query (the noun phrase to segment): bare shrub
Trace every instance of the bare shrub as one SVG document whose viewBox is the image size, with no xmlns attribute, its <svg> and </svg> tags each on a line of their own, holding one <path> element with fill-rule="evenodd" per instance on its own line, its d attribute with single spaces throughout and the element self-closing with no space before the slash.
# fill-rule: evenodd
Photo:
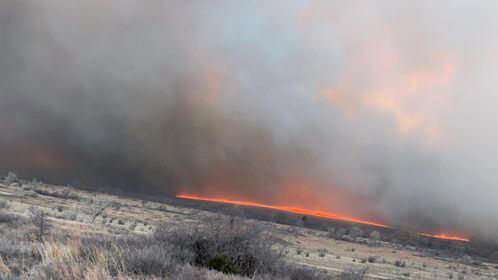
<svg viewBox="0 0 498 280">
<path fill-rule="evenodd" d="M 56 197 L 67 199 L 79 200 L 80 198 L 79 196 L 73 193 L 68 189 L 65 189 L 61 192 L 56 192 Z"/>
<path fill-rule="evenodd" d="M 9 238 L 4 236 L 0 236 L 0 254 L 4 260 L 22 260 L 34 257 L 38 259 L 40 257 L 36 249 L 32 245 L 27 242 L 16 239 Z"/>
<path fill-rule="evenodd" d="M 160 276 L 163 277 L 167 275 L 171 275 L 176 271 L 179 264 L 177 260 L 175 260 L 169 252 L 170 248 L 154 244 L 149 245 L 151 246 L 141 246 L 133 248 L 128 248 L 124 249 L 122 261 L 123 263 L 123 270 L 133 274 L 139 274 Z"/>
<path fill-rule="evenodd" d="M 101 197 L 87 198 L 84 199 L 85 211 L 86 209 L 86 214 L 90 216 L 90 223 L 94 223 L 95 219 L 103 214 L 107 209 L 113 205 L 113 201 L 103 196 L 99 196 Z"/>
<path fill-rule="evenodd" d="M 356 227 L 352 227 L 349 234 L 353 240 L 353 241 L 357 242 L 355 241 L 360 237 L 362 237 L 364 233 L 362 229 L 358 227 L 354 226 Z"/>
<path fill-rule="evenodd" d="M 69 209 L 65 211 L 63 215 L 64 219 L 71 220 L 71 221 L 75 221 L 76 220 L 78 216 L 75 209 Z"/>
<path fill-rule="evenodd" d="M 320 280 L 333 279 L 332 277 L 328 276 L 325 272 L 315 269 L 302 266 L 298 266 L 289 264 L 285 264 L 280 270 L 282 271 L 279 276 L 280 279 L 299 280 Z M 269 279 L 275 279 L 274 277 Z"/>
<path fill-rule="evenodd" d="M 361 280 L 365 279 L 369 268 L 367 266 L 363 268 L 358 270 L 349 270 L 342 273 L 341 274 L 339 278 L 341 280 Z"/>
<path fill-rule="evenodd" d="M 16 228 L 27 223 L 28 222 L 26 218 L 17 214 L 16 214 L 9 212 L 4 211 L 0 211 L 0 225 L 2 224 L 6 224 L 11 228 Z"/>
<path fill-rule="evenodd" d="M 172 231 L 167 231 L 167 226 L 160 226 L 153 235 L 160 242 L 172 244 L 177 251 L 188 251 L 193 253 L 192 263 L 196 265 L 207 266 L 215 260 L 220 263 L 223 258 L 223 267 L 242 275 L 252 276 L 258 273 L 262 273 L 275 272 L 275 267 L 279 267 L 283 262 L 284 252 L 283 247 L 274 235 L 272 226 L 263 226 L 258 223 L 250 223 L 229 215 L 228 217 L 205 217 L 203 226 L 194 228 L 189 227 L 179 228 Z"/>
<path fill-rule="evenodd" d="M 4 182 L 7 184 L 12 184 L 10 183 L 18 182 L 18 179 L 17 174 L 16 174 L 12 172 L 8 172 L 8 175 L 4 178 Z"/>
<path fill-rule="evenodd" d="M 469 264 L 471 264 L 473 260 L 472 259 L 469 255 L 464 255 L 461 259 L 461 261 L 465 264 L 471 265 Z"/>
<path fill-rule="evenodd" d="M 38 197 L 38 194 L 36 192 L 32 191 L 27 194 L 26 195 L 32 198 L 34 198 Z"/>
<path fill-rule="evenodd" d="M 328 252 L 329 251 L 325 248 L 320 249 L 318 250 L 319 254 L 319 257 L 325 257 Z"/>
<path fill-rule="evenodd" d="M 136 229 L 137 223 L 136 222 L 132 222 L 129 226 L 129 228 L 128 229 L 132 231 Z"/>
<path fill-rule="evenodd" d="M 171 279 L 247 279 L 234 276 L 224 276 L 220 273 L 206 270 L 208 268 L 231 274 L 237 274 L 257 279 L 287 279 L 292 280 L 331 279 L 326 273 L 316 269 L 300 266 L 286 261 L 284 257 L 284 247 L 281 240 L 276 238 L 273 227 L 245 221 L 229 216 L 215 219 L 205 218 L 204 224 L 198 225 L 189 224 L 180 226 L 171 226 L 167 224 L 159 225 L 151 236 L 130 234 L 119 236 L 96 235 L 83 237 L 78 248 L 80 263 L 100 263 L 106 270 L 110 276 L 122 276 L 131 279 L 143 279 L 147 276 Z"/>
<path fill-rule="evenodd" d="M 406 265 L 406 263 L 405 262 L 400 260 L 396 260 L 394 264 L 395 264 L 396 267 L 405 267 Z"/>
<path fill-rule="evenodd" d="M 40 209 L 35 207 L 31 207 L 29 210 L 31 214 L 31 221 L 35 227 L 35 229 L 34 233 L 37 240 L 37 241 L 42 242 L 44 241 L 44 236 L 47 235 L 51 227 L 48 217 L 48 214 L 44 211 Z"/>
<path fill-rule="evenodd" d="M 10 207 L 10 203 L 7 201 L 3 199 L 0 199 L 0 209 L 8 209 Z"/>
</svg>

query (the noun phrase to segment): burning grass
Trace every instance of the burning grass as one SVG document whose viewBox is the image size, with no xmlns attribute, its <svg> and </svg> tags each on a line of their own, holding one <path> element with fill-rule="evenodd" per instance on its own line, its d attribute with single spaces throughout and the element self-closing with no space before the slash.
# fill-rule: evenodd
<svg viewBox="0 0 498 280">
<path fill-rule="evenodd" d="M 277 210 L 296 214 L 300 214 L 318 217 L 332 220 L 349 222 L 366 225 L 384 228 L 391 228 L 390 226 L 379 223 L 337 214 L 333 214 L 320 211 L 316 211 L 286 206 L 281 206 L 269 205 L 248 201 L 233 200 L 221 198 L 202 197 L 200 196 L 185 194 L 181 194 L 176 197 L 183 199 L 202 201 L 220 203 L 244 206 L 250 207 L 254 207 Z M 471 241 L 469 239 L 459 236 L 447 234 L 438 234 L 414 233 L 419 235 L 441 239 L 457 241 L 467 242 Z M 355 239 L 358 237 L 352 237 Z"/>
</svg>

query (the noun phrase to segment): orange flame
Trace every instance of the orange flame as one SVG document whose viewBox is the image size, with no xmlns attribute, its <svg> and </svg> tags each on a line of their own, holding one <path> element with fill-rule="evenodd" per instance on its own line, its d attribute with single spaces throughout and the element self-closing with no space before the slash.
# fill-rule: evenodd
<svg viewBox="0 0 498 280">
<path fill-rule="evenodd" d="M 392 228 L 390 226 L 370 221 L 349 217 L 338 214 L 326 213 L 327 212 L 309 210 L 288 206 L 281 206 L 269 205 L 248 201 L 233 200 L 221 198 L 203 197 L 194 195 L 184 194 L 180 194 L 175 196 L 178 198 L 192 200 L 212 202 L 221 203 L 244 206 L 254 207 L 277 210 L 292 213 L 312 216 L 324 218 L 332 220 L 344 221 L 349 222 L 362 224 L 386 228 Z M 440 239 L 469 242 L 469 239 L 453 235 L 445 234 L 437 234 L 415 233 L 416 234 Z"/>
<path fill-rule="evenodd" d="M 445 234 L 434 234 L 416 233 L 419 235 L 426 236 L 434 238 L 449 240 L 460 241 L 469 242 L 470 240 L 466 238 L 453 235 Z"/>
<path fill-rule="evenodd" d="M 337 220 L 350 222 L 364 224 L 381 227 L 389 228 L 389 226 L 378 223 L 373 222 L 355 218 L 345 216 L 337 214 L 333 214 L 319 211 L 315 211 L 303 209 L 287 206 L 281 206 L 267 205 L 259 203 L 247 201 L 242 201 L 232 200 L 220 198 L 212 198 L 202 197 L 193 195 L 183 194 L 175 196 L 179 198 L 194 200 L 213 202 L 224 203 L 245 206 L 262 208 L 278 210 L 282 211 L 296 214 L 300 214 L 319 217 L 325 218 L 333 220 Z"/>
</svg>

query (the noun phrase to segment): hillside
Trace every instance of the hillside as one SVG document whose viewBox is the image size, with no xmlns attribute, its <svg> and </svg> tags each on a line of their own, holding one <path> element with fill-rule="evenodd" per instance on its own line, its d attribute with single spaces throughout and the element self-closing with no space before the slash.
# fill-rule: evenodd
<svg viewBox="0 0 498 280">
<path fill-rule="evenodd" d="M 236 279 L 250 278 L 265 279 L 498 279 L 498 266 L 480 258 L 462 253 L 468 245 L 460 242 L 443 243 L 448 245 L 430 249 L 403 243 L 393 238 L 393 233 L 383 232 L 379 229 L 358 227 L 353 224 L 327 224 L 319 228 L 320 221 L 309 220 L 304 224 L 301 217 L 255 209 L 163 198 L 163 202 L 112 195 L 41 183 L 24 181 L 11 176 L 0 182 L 0 279 Z"/>
</svg>

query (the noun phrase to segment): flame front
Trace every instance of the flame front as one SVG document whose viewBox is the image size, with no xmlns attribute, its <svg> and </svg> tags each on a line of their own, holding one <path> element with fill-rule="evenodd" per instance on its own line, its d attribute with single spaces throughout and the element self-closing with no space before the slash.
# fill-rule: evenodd
<svg viewBox="0 0 498 280">
<path fill-rule="evenodd" d="M 221 198 L 203 197 L 195 195 L 185 194 L 176 195 L 177 198 L 201 201 L 221 203 L 244 206 L 263 208 L 277 210 L 292 213 L 312 216 L 324 218 L 332 220 L 344 221 L 349 222 L 368 225 L 386 228 L 393 228 L 387 225 L 361 219 L 359 219 L 342 215 L 304 209 L 288 206 L 282 206 L 268 205 L 255 202 L 247 201 L 234 200 Z M 441 239 L 468 242 L 469 239 L 462 237 L 442 233 L 440 234 L 414 233 L 419 235 Z"/>
<path fill-rule="evenodd" d="M 453 235 L 445 234 L 444 233 L 438 234 L 432 234 L 420 233 L 416 233 L 419 235 L 435 238 L 449 240 L 460 241 L 469 242 L 470 240 L 466 238 Z"/>
<path fill-rule="evenodd" d="M 282 206 L 268 205 L 254 202 L 246 201 L 231 200 L 227 199 L 219 198 L 210 198 L 197 196 L 195 195 L 181 194 L 176 196 L 178 198 L 194 200 L 213 202 L 223 203 L 237 205 L 254 207 L 270 209 L 278 210 L 282 211 L 296 214 L 300 214 L 319 217 L 330 219 L 370 225 L 380 227 L 389 228 L 389 226 L 382 224 L 370 221 L 349 217 L 337 214 L 328 213 L 320 211 L 316 211 L 304 209 L 288 206 Z"/>
</svg>

